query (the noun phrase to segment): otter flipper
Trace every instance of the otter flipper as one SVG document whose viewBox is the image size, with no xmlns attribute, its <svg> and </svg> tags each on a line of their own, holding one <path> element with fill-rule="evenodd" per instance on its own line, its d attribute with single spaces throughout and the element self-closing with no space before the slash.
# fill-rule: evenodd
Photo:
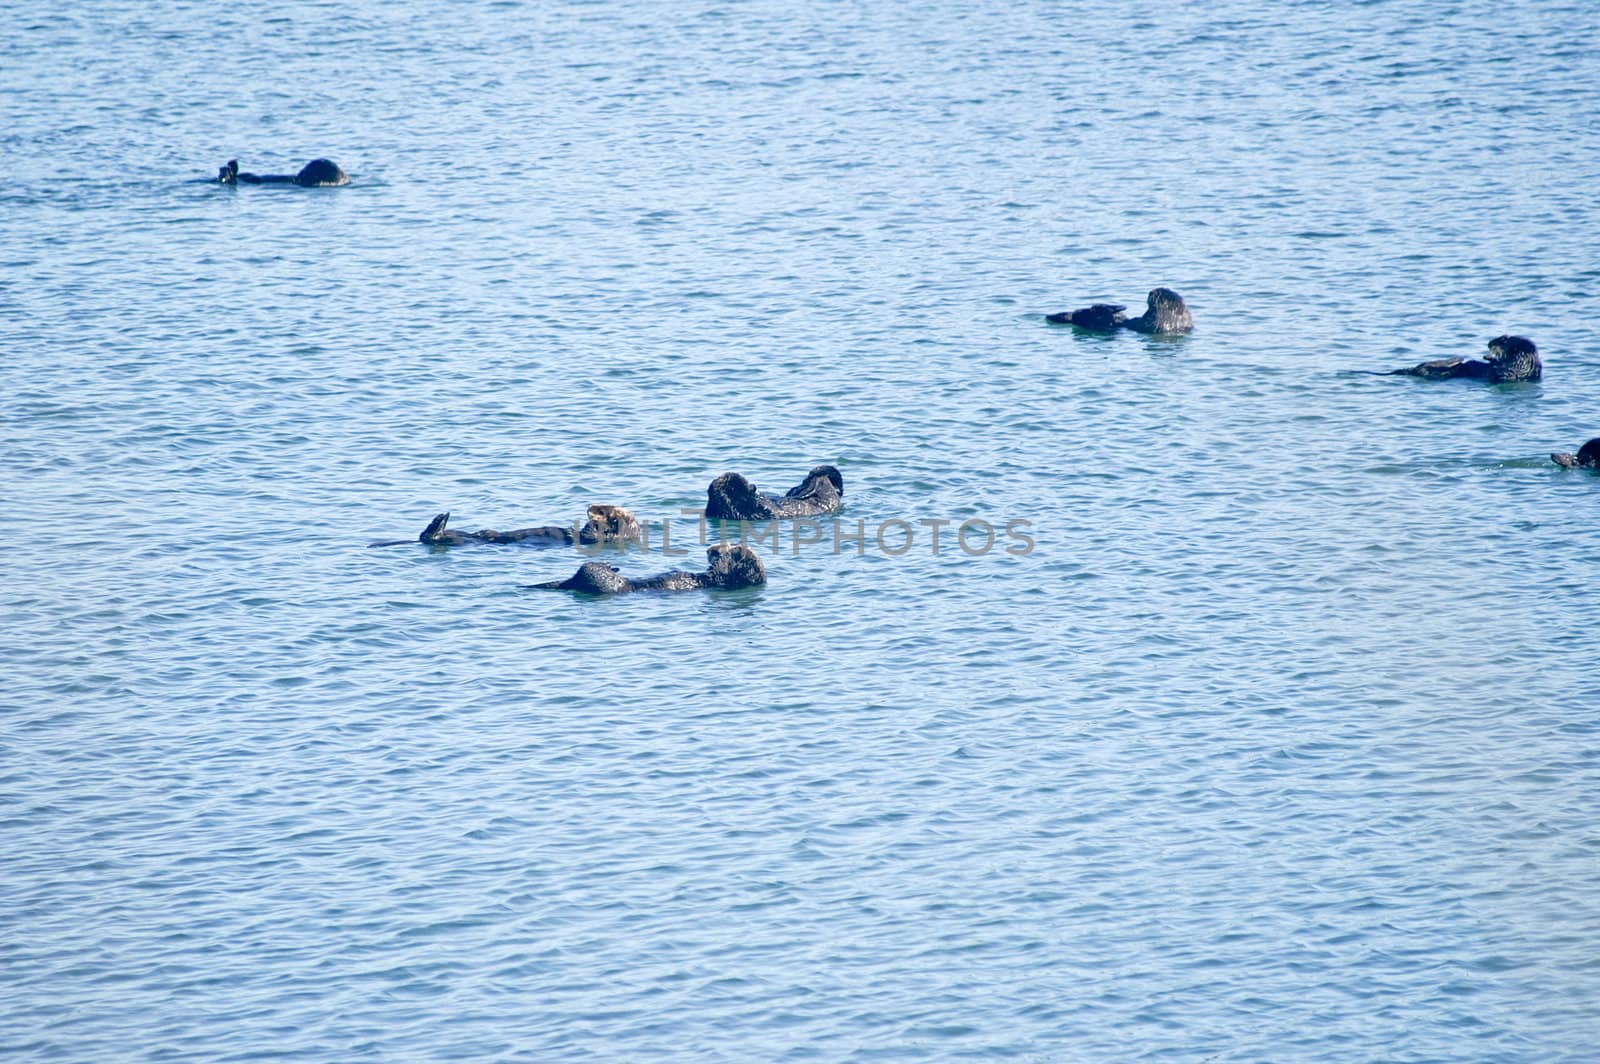
<svg viewBox="0 0 1600 1064">
<path fill-rule="evenodd" d="M 532 585 L 520 585 L 521 590 L 573 590 L 575 577 L 559 581 L 550 581 Z"/>
<path fill-rule="evenodd" d="M 436 515 L 419 535 L 418 541 L 425 544 L 429 544 L 437 542 L 444 538 L 444 531 L 450 516 L 450 512 L 444 512 Z"/>
<path fill-rule="evenodd" d="M 1095 304 L 1087 308 L 1047 315 L 1045 320 L 1049 323 L 1071 325 L 1090 331 L 1110 332 L 1115 330 L 1124 323 L 1126 306 L 1122 305 L 1106 304 Z"/>
<path fill-rule="evenodd" d="M 451 513 L 445 512 L 436 515 L 421 533 L 413 539 L 371 542 L 368 547 L 377 547 L 405 545 L 416 543 L 428 545 L 453 545 L 466 542 L 470 537 L 465 534 L 445 529 Z"/>
<path fill-rule="evenodd" d="M 1459 357 L 1453 357 L 1426 362 L 1410 367 L 1389 371 L 1388 375 L 1405 375 L 1433 379 L 1446 379 L 1466 375 L 1461 369 L 1465 360 Z"/>
<path fill-rule="evenodd" d="M 422 533 L 413 539 L 376 541 L 369 543 L 368 548 L 408 545 L 419 542 L 426 544 L 437 542 L 452 542 L 451 538 L 459 534 L 453 532 L 445 533 L 444 528 L 449 518 L 449 513 L 445 512 L 435 516 Z"/>
<path fill-rule="evenodd" d="M 1565 469 L 1570 470 L 1578 468 L 1578 459 L 1573 453 L 1553 453 L 1549 456 L 1553 462 Z"/>
</svg>

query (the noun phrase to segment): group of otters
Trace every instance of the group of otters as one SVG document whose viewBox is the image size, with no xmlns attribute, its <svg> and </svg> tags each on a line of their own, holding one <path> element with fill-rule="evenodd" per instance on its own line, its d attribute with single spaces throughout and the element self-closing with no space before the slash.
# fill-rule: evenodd
<svg viewBox="0 0 1600 1064">
<path fill-rule="evenodd" d="M 601 562 L 585 562 L 570 579 L 528 586 L 533 589 L 567 590 L 599 595 L 641 591 L 674 591 L 707 588 L 735 589 L 765 584 L 767 574 L 758 555 L 744 544 L 717 543 L 707 549 L 708 568 L 703 572 L 673 571 L 638 580 L 623 577 L 615 567 Z M 835 513 L 843 507 L 843 479 L 836 467 L 825 465 L 813 468 L 801 483 L 781 496 L 760 493 L 750 481 L 738 473 L 726 473 L 713 480 L 707 490 L 706 518 L 720 520 L 764 521 L 786 518 L 803 518 Z M 438 513 L 414 540 L 430 546 L 532 541 L 560 545 L 642 542 L 642 532 L 636 517 L 621 507 L 597 504 L 589 507 L 582 527 L 543 526 L 501 531 L 487 528 L 471 533 L 446 528 L 450 513 Z M 413 540 L 373 542 L 374 547 L 407 544 Z"/>
<path fill-rule="evenodd" d="M 702 572 L 673 571 L 638 580 L 624 578 L 614 566 L 588 561 L 568 580 L 532 585 L 536 589 L 570 590 L 592 594 L 612 594 L 637 591 L 748 587 L 766 583 L 765 570 L 758 556 L 744 545 L 720 543 L 707 548 L 708 568 Z M 801 483 L 781 497 L 758 492 L 750 481 L 735 472 L 717 477 L 708 488 L 707 519 L 764 521 L 835 513 L 842 507 L 843 481 L 835 466 L 816 466 Z M 446 528 L 449 513 L 438 514 L 415 540 L 424 544 L 505 543 L 533 540 L 557 544 L 594 544 L 640 538 L 640 527 L 632 514 L 618 506 L 589 506 L 587 522 L 579 529 L 545 526 L 504 531 L 485 529 L 470 534 Z M 1114 332 L 1120 328 L 1151 335 L 1179 335 L 1193 330 L 1192 317 L 1180 294 L 1162 286 L 1149 291 L 1145 313 L 1128 319 L 1125 305 L 1098 303 L 1083 309 L 1047 315 L 1045 321 L 1093 332 Z M 1386 373 L 1433 379 L 1470 378 L 1496 383 L 1538 381 L 1543 372 L 1535 344 L 1523 336 L 1502 335 L 1488 342 L 1488 360 L 1440 359 Z M 303 187 L 330 187 L 348 184 L 349 178 L 335 162 L 319 157 L 294 174 L 259 175 L 240 171 L 236 159 L 219 168 L 217 182 L 223 185 L 254 184 L 285 184 Z M 1576 453 L 1552 453 L 1551 460 L 1566 469 L 1600 470 L 1599 436 L 1584 443 Z M 404 540 L 373 543 L 377 547 L 413 542 Z"/>
</svg>

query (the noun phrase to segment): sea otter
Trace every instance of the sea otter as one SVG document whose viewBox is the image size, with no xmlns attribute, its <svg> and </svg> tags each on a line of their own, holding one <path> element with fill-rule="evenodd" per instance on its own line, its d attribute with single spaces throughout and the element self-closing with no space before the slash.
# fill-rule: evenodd
<svg viewBox="0 0 1600 1064">
<path fill-rule="evenodd" d="M 1084 309 L 1047 315 L 1045 321 L 1054 324 L 1069 324 L 1091 331 L 1110 332 L 1122 327 L 1145 334 L 1172 335 L 1187 333 L 1193 329 L 1192 318 L 1182 297 L 1173 290 L 1158 286 L 1147 295 L 1147 309 L 1142 315 L 1128 320 L 1123 313 L 1125 306 L 1112 304 L 1096 304 Z"/>
<path fill-rule="evenodd" d="M 1533 341 L 1521 336 L 1502 335 L 1488 342 L 1487 346 L 1491 353 L 1487 361 L 1450 358 L 1425 362 L 1412 367 L 1390 371 L 1386 375 L 1406 375 L 1432 379 L 1454 379 L 1459 378 L 1480 379 L 1496 383 L 1539 381 L 1542 376 L 1542 364 Z"/>
<path fill-rule="evenodd" d="M 1581 446 L 1575 455 L 1571 453 L 1552 453 L 1550 457 L 1557 464 L 1566 469 L 1577 469 L 1600 470 L 1600 436 L 1589 440 Z"/>
<path fill-rule="evenodd" d="M 631 513 L 620 507 L 596 504 L 587 508 L 588 519 L 581 528 L 562 526 L 543 526 L 501 531 L 485 529 L 469 533 L 445 528 L 451 514 L 447 512 L 436 515 L 415 540 L 379 541 L 368 545 L 372 547 L 399 545 L 418 542 L 428 545 L 459 545 L 469 543 L 510 543 L 528 540 L 542 541 L 554 545 L 590 544 L 612 542 L 641 541 L 641 528 Z"/>
<path fill-rule="evenodd" d="M 303 187 L 328 187 L 349 184 L 349 178 L 337 164 L 327 158 L 317 158 L 305 165 L 296 175 L 275 174 L 261 175 L 239 171 L 237 160 L 231 160 L 219 169 L 218 182 L 223 185 L 250 184 L 291 184 Z"/>
<path fill-rule="evenodd" d="M 812 468 L 802 483 L 779 497 L 758 492 L 751 482 L 738 473 L 725 473 L 712 481 L 707 490 L 706 517 L 727 520 L 765 520 L 777 518 L 806 517 L 837 512 L 842 506 L 843 485 L 841 473 L 830 464 Z"/>
<path fill-rule="evenodd" d="M 620 594 L 641 591 L 678 591 L 704 588 L 735 589 L 766 584 L 766 574 L 760 558 L 750 548 L 737 544 L 714 544 L 707 549 L 707 571 L 695 573 L 677 570 L 633 581 L 621 575 L 615 567 L 599 562 L 586 562 L 569 579 L 525 586 L 529 589 L 567 590 L 596 595 Z"/>
</svg>

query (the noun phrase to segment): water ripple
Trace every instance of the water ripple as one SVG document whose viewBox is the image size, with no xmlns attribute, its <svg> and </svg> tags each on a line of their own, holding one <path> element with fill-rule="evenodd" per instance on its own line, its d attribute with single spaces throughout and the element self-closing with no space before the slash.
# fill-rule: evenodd
<svg viewBox="0 0 1600 1064">
<path fill-rule="evenodd" d="M 1118 10 L 875 8 L 502 3 L 448 10 L 290 2 L 267 17 L 180 1 L 59 11 L 25 3 L 0 46 L 6 185 L 0 192 L 7 496 L 18 529 L 6 560 L 0 803 L 8 856 L 0 887 L 0 1052 L 18 1059 L 1216 1060 L 1575 1060 L 1593 1039 L 1597 766 L 1589 554 L 1596 484 L 1546 460 L 1595 434 L 1595 97 L 1600 55 L 1581 4 L 1404 6 L 1270 8 L 1242 1 L 1145 17 Z M 571 549 L 388 547 L 446 508 L 460 527 L 570 522 L 592 501 L 626 504 L 692 552 L 613 557 L 630 574 L 694 564 L 703 485 L 734 468 L 779 491 L 824 460 L 846 472 L 845 540 L 766 552 L 771 583 L 759 591 L 593 601 L 521 591 L 582 561 Z M 1356 373 L 1480 350 L 1504 331 L 1536 337 L 1548 370 L 1536 387 L 1434 385 Z M 1041 316 L 1087 299 L 1135 303 L 1157 282 L 1186 293 L 1200 327 L 1179 341 L 1052 328 Z M 225 158 L 288 171 L 316 153 L 336 157 L 356 179 L 344 190 L 221 189 L 202 181 Z M 1032 552 L 966 554 L 953 530 L 968 518 L 1031 522 Z M 884 520 L 908 522 L 913 546 L 892 557 L 875 540 Z"/>
</svg>

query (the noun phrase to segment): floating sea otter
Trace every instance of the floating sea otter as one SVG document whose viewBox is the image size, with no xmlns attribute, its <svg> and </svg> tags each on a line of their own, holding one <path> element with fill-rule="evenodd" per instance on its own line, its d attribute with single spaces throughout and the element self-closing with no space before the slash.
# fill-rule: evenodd
<svg viewBox="0 0 1600 1064">
<path fill-rule="evenodd" d="M 1070 324 L 1089 331 L 1110 332 L 1122 327 L 1145 334 L 1172 335 L 1186 333 L 1193 329 L 1192 318 L 1181 296 L 1171 289 L 1159 287 L 1148 293 L 1146 313 L 1132 319 L 1125 318 L 1125 306 L 1112 304 L 1096 304 L 1084 309 L 1047 315 L 1046 321 L 1053 324 Z"/>
<path fill-rule="evenodd" d="M 567 580 L 525 586 L 529 589 L 567 590 L 596 595 L 604 595 L 646 591 L 678 591 L 704 588 L 735 589 L 766 584 L 766 576 L 763 564 L 755 553 L 745 546 L 736 544 L 714 544 L 707 549 L 708 569 L 703 572 L 672 571 L 637 580 L 624 578 L 615 567 L 599 562 L 586 562 Z"/>
<path fill-rule="evenodd" d="M 1557 464 L 1566 469 L 1577 469 L 1600 470 L 1600 436 L 1589 440 L 1581 446 L 1575 455 L 1571 453 L 1552 453 L 1550 457 Z"/>
<path fill-rule="evenodd" d="M 726 473 L 714 479 L 708 487 L 706 517 L 725 520 L 767 520 L 777 518 L 806 517 L 837 512 L 842 506 L 843 485 L 841 473 L 830 464 L 812 468 L 802 483 L 779 497 L 758 492 L 750 481 L 736 473 Z"/>
<path fill-rule="evenodd" d="M 635 517 L 623 508 L 606 505 L 591 505 L 588 509 L 588 519 L 580 529 L 564 526 L 543 526 L 501 531 L 485 529 L 469 533 L 445 528 L 450 516 L 448 512 L 438 514 L 414 540 L 380 541 L 368 544 L 372 547 L 401 545 L 418 542 L 428 545 L 459 545 L 469 543 L 510 543 L 530 540 L 543 541 L 553 545 L 591 544 L 608 542 L 641 541 L 641 529 Z"/>
<path fill-rule="evenodd" d="M 1536 381 L 1542 378 L 1542 364 L 1533 341 L 1521 336 L 1502 335 L 1488 342 L 1487 346 L 1491 353 L 1487 361 L 1450 358 L 1425 362 L 1413 367 L 1390 371 L 1386 375 L 1406 375 L 1432 379 L 1448 379 L 1463 378 L 1487 380 L 1493 383 Z"/>
<path fill-rule="evenodd" d="M 218 182 L 223 185 L 250 184 L 291 184 L 303 187 L 328 187 L 349 184 L 349 178 L 337 164 L 325 158 L 317 158 L 305 165 L 298 173 L 293 175 L 275 174 L 259 175 L 240 171 L 237 160 L 231 160 L 219 169 Z"/>
</svg>

